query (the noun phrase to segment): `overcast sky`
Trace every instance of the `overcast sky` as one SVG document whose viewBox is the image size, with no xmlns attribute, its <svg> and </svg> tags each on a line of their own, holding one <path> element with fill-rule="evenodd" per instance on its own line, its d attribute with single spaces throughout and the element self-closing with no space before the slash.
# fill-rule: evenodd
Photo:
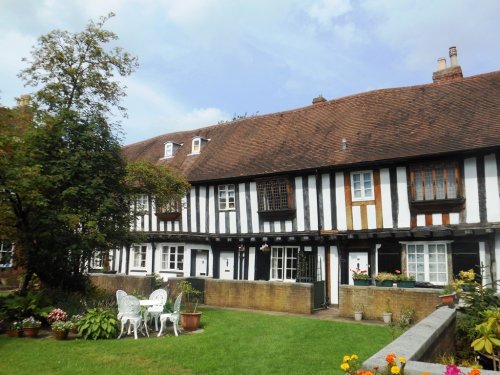
<svg viewBox="0 0 500 375">
<path fill-rule="evenodd" d="M 28 56 L 38 36 L 55 29 L 81 31 L 88 22 L 112 11 L 117 14 L 105 26 L 119 35 L 118 45 L 139 58 L 140 68 L 126 82 L 128 96 L 124 103 L 130 116 L 122 121 L 124 145 L 169 132 L 205 127 L 236 116 L 272 113 L 310 105 L 312 99 L 320 94 L 329 100 L 370 90 L 430 83 L 439 57 L 448 57 L 448 47 L 457 45 L 459 62 L 466 77 L 500 69 L 500 1 L 496 0 L 245 0 L 0 0 L 0 103 L 7 106 L 15 105 L 14 98 L 32 89 L 24 87 L 17 74 L 24 66 L 20 59 Z"/>
</svg>

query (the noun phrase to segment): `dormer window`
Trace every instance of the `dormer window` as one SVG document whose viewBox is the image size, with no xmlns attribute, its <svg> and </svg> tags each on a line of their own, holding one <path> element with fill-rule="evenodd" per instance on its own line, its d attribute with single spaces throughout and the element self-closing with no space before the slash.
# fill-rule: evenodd
<svg viewBox="0 0 500 375">
<path fill-rule="evenodd" d="M 192 139 L 192 148 L 191 155 L 195 155 L 200 154 L 205 145 L 209 140 L 201 137 L 196 137 Z"/>
<path fill-rule="evenodd" d="M 201 149 L 201 138 L 194 138 L 192 141 L 192 154 L 199 154 Z"/>
<path fill-rule="evenodd" d="M 164 158 L 170 158 L 174 156 L 177 150 L 181 145 L 174 142 L 169 141 L 165 143 L 164 148 Z"/>
</svg>

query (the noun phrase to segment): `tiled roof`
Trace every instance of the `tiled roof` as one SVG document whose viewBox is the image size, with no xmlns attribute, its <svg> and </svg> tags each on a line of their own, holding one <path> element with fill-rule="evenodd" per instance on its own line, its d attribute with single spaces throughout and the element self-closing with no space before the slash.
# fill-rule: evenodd
<svg viewBox="0 0 500 375">
<path fill-rule="evenodd" d="M 124 153 L 129 160 L 144 159 L 178 168 L 191 182 L 273 174 L 311 169 L 332 167 L 341 168 L 350 165 L 457 152 L 494 147 L 500 147 L 500 71 L 457 80 L 402 88 L 378 90 L 315 104 L 299 109 L 267 115 L 251 117 L 196 130 L 166 134 L 124 147 Z M 210 140 L 199 155 L 188 155 L 191 151 L 191 141 L 196 135 Z M 161 160 L 164 154 L 164 144 L 167 140 L 183 144 L 172 159 Z M 342 138 L 347 141 L 347 149 L 342 149 Z"/>
</svg>

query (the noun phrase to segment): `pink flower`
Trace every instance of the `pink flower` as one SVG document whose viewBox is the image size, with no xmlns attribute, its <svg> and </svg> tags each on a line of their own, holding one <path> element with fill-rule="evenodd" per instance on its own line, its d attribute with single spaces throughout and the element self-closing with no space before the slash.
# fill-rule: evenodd
<svg viewBox="0 0 500 375">
<path fill-rule="evenodd" d="M 460 369 L 455 365 L 453 364 L 451 365 L 447 365 L 445 375 L 460 375 L 461 373 Z"/>
</svg>

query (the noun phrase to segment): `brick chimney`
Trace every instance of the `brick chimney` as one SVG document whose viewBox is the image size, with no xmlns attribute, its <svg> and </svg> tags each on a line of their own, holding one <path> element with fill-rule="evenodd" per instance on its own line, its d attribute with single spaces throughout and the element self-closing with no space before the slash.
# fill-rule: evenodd
<svg viewBox="0 0 500 375">
<path fill-rule="evenodd" d="M 432 77 L 434 83 L 455 80 L 463 78 L 463 74 L 460 65 L 458 65 L 457 54 L 457 50 L 455 46 L 449 47 L 450 67 L 446 66 L 446 58 L 438 58 L 438 71 L 434 72 Z"/>
<path fill-rule="evenodd" d="M 321 95 L 317 96 L 319 97 L 313 98 L 312 103 L 312 104 L 316 104 L 328 101 Z"/>
</svg>

